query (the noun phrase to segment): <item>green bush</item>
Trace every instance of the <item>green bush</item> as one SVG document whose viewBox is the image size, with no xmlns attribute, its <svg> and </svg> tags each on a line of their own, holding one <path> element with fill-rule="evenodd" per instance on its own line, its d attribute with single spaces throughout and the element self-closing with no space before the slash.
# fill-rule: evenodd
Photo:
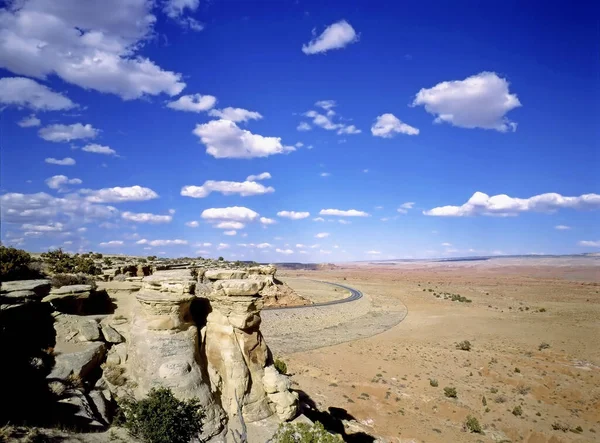
<svg viewBox="0 0 600 443">
<path fill-rule="evenodd" d="M 444 390 L 444 395 L 449 398 L 457 398 L 457 392 L 456 388 L 452 387 L 445 387 Z"/>
<path fill-rule="evenodd" d="M 521 416 L 523 414 L 523 410 L 522 410 L 521 406 L 517 405 L 519 406 L 514 407 L 512 411 L 512 414 L 516 416 Z"/>
<path fill-rule="evenodd" d="M 30 278 L 32 271 L 29 267 L 32 260 L 30 254 L 23 250 L 12 247 L 0 246 L 0 281 L 21 280 Z"/>
<path fill-rule="evenodd" d="M 202 431 L 202 420 L 204 415 L 198 399 L 194 399 L 182 401 L 177 399 L 168 388 L 153 388 L 145 399 L 138 401 L 123 401 L 120 405 L 119 422 L 123 424 L 132 436 L 146 443 L 187 443 Z"/>
<path fill-rule="evenodd" d="M 466 420 L 465 425 L 466 428 L 472 433 L 477 433 L 482 434 L 483 432 L 482 428 L 480 424 L 476 418 L 469 415 Z"/>
<path fill-rule="evenodd" d="M 434 387 L 438 387 L 439 384 L 437 380 L 435 379 L 430 379 L 429 382 L 430 382 L 430 386 Z"/>
<path fill-rule="evenodd" d="M 157 259 L 157 256 L 148 256 L 147 259 L 149 261 L 153 261 Z"/>
<path fill-rule="evenodd" d="M 342 441 L 340 437 L 327 432 L 320 422 L 316 422 L 312 426 L 305 423 L 291 424 L 292 423 L 281 424 L 277 432 L 270 441 L 274 443 L 338 443 Z"/>
<path fill-rule="evenodd" d="M 465 340 L 461 342 L 457 344 L 456 343 L 456 348 L 460 350 L 466 351 L 470 351 L 472 346 L 470 342 L 467 340 Z"/>
<path fill-rule="evenodd" d="M 96 284 L 95 280 L 91 276 L 84 274 L 54 274 L 51 278 L 51 283 L 53 287 L 58 288 L 63 286 L 74 285 L 91 285 L 93 290 L 96 288 Z"/>
<path fill-rule="evenodd" d="M 51 272 L 55 274 L 62 273 L 80 273 L 92 275 L 97 275 L 101 273 L 100 269 L 95 265 L 94 261 L 90 256 L 91 254 L 76 254 L 73 256 L 65 252 L 60 248 L 55 250 L 51 250 L 40 255 L 49 266 Z"/>
<path fill-rule="evenodd" d="M 278 359 L 275 359 L 274 364 L 275 367 L 280 374 L 287 374 L 287 367 L 286 363 L 282 360 Z"/>
<path fill-rule="evenodd" d="M 224 259 L 221 255 L 219 258 L 218 256 L 218 261 L 224 261 Z"/>
<path fill-rule="evenodd" d="M 542 350 L 550 348 L 550 344 L 546 343 L 547 342 L 542 342 L 538 347 L 538 348 L 541 352 Z"/>
</svg>

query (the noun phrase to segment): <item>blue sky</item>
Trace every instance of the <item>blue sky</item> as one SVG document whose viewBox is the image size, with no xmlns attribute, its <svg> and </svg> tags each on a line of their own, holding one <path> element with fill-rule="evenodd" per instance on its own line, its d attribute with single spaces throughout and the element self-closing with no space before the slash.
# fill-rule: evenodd
<svg viewBox="0 0 600 443">
<path fill-rule="evenodd" d="M 510 2 L 493 9 L 484 2 L 437 2 L 401 3 L 284 1 L 112 0 L 104 2 L 25 0 L 0 9 L 0 61 L 2 242 L 38 252 L 56 246 L 68 250 L 170 256 L 206 256 L 263 261 L 334 261 L 508 254 L 597 252 L 600 248 L 599 72 L 598 6 L 588 1 L 573 9 L 565 2 L 537 3 Z"/>
</svg>

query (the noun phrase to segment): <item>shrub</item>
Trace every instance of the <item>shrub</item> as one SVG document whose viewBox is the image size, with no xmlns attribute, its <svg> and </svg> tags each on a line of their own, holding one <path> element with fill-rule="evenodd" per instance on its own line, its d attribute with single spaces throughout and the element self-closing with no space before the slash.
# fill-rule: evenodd
<svg viewBox="0 0 600 443">
<path fill-rule="evenodd" d="M 470 351 L 471 349 L 471 343 L 467 340 L 465 340 L 461 342 L 457 344 L 456 343 L 456 348 L 460 350 L 466 351 Z"/>
<path fill-rule="evenodd" d="M 465 425 L 466 429 L 470 431 L 472 433 L 477 433 L 482 434 L 483 432 L 481 426 L 476 418 L 469 415 L 466 420 Z"/>
<path fill-rule="evenodd" d="M 51 277 L 51 283 L 53 287 L 58 288 L 63 286 L 72 285 L 92 285 L 92 289 L 96 289 L 96 284 L 95 280 L 91 276 L 83 274 L 56 274 Z"/>
<path fill-rule="evenodd" d="M 452 387 L 445 387 L 444 390 L 444 395 L 449 398 L 457 398 L 457 392 L 456 388 Z"/>
<path fill-rule="evenodd" d="M 32 273 L 29 267 L 31 260 L 30 254 L 23 250 L 10 247 L 0 246 L 0 281 L 4 281 L 28 279 Z"/>
<path fill-rule="evenodd" d="M 157 256 L 148 256 L 147 259 L 149 261 L 155 261 L 157 258 Z"/>
<path fill-rule="evenodd" d="M 526 395 L 530 392 L 531 388 L 523 384 L 518 384 L 520 385 L 517 385 L 516 389 L 515 389 L 518 394 L 522 395 Z"/>
<path fill-rule="evenodd" d="M 506 397 L 502 395 L 498 395 L 495 399 L 495 402 L 498 403 L 504 403 L 508 400 L 507 399 Z"/>
<path fill-rule="evenodd" d="M 438 387 L 439 384 L 437 380 L 435 379 L 430 379 L 429 382 L 430 382 L 430 386 L 434 387 Z"/>
<path fill-rule="evenodd" d="M 326 431 L 322 424 L 319 421 L 311 425 L 304 423 L 293 424 L 291 423 L 281 424 L 277 432 L 270 441 L 274 443 L 338 443 L 342 441 L 338 436 L 333 435 Z"/>
<path fill-rule="evenodd" d="M 120 405 L 120 420 L 132 436 L 148 443 L 187 443 L 202 430 L 202 420 L 204 416 L 199 400 L 195 398 L 183 401 L 177 399 L 168 388 L 153 388 L 145 399 L 138 401 L 125 400 Z"/>
<path fill-rule="evenodd" d="M 550 348 L 550 344 L 546 343 L 547 342 L 542 342 L 538 347 L 538 348 L 541 352 L 542 350 Z"/>
<path fill-rule="evenodd" d="M 219 258 L 218 256 L 218 261 L 224 261 L 224 259 L 221 255 Z"/>
<path fill-rule="evenodd" d="M 515 373 L 521 373 L 521 370 L 517 367 L 515 367 L 514 370 Z"/>
<path fill-rule="evenodd" d="M 494 394 L 498 392 L 498 389 L 494 387 L 492 387 L 491 389 L 490 387 L 490 392 Z"/>
<path fill-rule="evenodd" d="M 42 258 L 47 262 L 52 273 L 82 273 L 92 275 L 100 274 L 100 270 L 95 264 L 93 259 L 89 257 L 89 254 L 75 255 L 73 256 L 65 252 L 60 248 L 55 250 L 51 250 L 46 253 L 41 254 Z"/>
<path fill-rule="evenodd" d="M 566 432 L 569 430 L 569 426 L 568 425 L 564 425 L 558 422 L 554 422 L 551 426 L 553 430 L 559 430 L 565 432 Z"/>
<path fill-rule="evenodd" d="M 483 396 L 482 399 L 482 404 L 483 406 L 487 406 L 487 400 L 485 396 Z"/>
<path fill-rule="evenodd" d="M 287 367 L 286 363 L 282 360 L 278 359 L 275 359 L 274 364 L 275 367 L 280 374 L 287 374 Z"/>
<path fill-rule="evenodd" d="M 512 411 L 512 414 L 516 416 L 521 416 L 523 413 L 522 409 L 520 405 L 516 406 L 515 406 Z"/>
<path fill-rule="evenodd" d="M 111 259 L 107 257 L 105 257 L 103 261 L 103 264 L 106 266 L 112 266 L 113 263 Z"/>
<path fill-rule="evenodd" d="M 583 433 L 583 428 L 580 426 L 575 427 L 577 428 L 571 428 L 570 431 L 574 433 L 579 434 Z"/>
</svg>

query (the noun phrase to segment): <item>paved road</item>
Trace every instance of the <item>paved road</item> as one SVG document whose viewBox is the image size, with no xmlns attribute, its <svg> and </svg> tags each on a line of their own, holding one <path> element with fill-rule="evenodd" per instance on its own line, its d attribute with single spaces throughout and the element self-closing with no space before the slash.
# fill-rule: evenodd
<svg viewBox="0 0 600 443">
<path fill-rule="evenodd" d="M 363 296 L 362 292 L 358 290 L 341 284 L 328 282 L 317 280 L 311 280 L 316 282 L 323 283 L 339 287 L 343 289 L 348 290 L 351 294 L 349 297 L 332 301 L 312 304 L 311 305 L 295 306 L 274 307 L 264 308 L 263 310 L 305 309 L 309 308 L 313 308 L 327 306 L 345 303 L 354 301 L 359 299 Z"/>
</svg>

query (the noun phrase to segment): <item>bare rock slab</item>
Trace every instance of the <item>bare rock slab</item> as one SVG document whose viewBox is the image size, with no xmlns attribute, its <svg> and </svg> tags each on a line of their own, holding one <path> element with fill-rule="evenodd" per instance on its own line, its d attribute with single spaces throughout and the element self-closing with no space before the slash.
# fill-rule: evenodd
<svg viewBox="0 0 600 443">
<path fill-rule="evenodd" d="M 47 379 L 58 379 L 65 380 L 71 375 L 78 376 L 83 379 L 93 370 L 101 364 L 106 351 L 105 343 L 97 342 L 85 342 L 81 343 L 58 343 L 54 349 L 55 359 L 55 364 Z"/>
</svg>

